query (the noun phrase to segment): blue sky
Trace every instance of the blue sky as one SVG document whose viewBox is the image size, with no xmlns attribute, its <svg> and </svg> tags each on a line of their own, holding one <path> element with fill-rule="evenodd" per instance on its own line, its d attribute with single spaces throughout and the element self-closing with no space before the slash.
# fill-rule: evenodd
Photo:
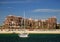
<svg viewBox="0 0 60 42">
<path fill-rule="evenodd" d="M 30 18 L 30 17 L 34 19 L 44 19 L 54 16 L 56 16 L 57 19 L 60 24 L 60 0 L 0 0 L 0 21 L 3 22 L 5 17 L 9 15 L 11 15 L 22 16 L 22 18 L 25 10 L 26 18 Z"/>
</svg>

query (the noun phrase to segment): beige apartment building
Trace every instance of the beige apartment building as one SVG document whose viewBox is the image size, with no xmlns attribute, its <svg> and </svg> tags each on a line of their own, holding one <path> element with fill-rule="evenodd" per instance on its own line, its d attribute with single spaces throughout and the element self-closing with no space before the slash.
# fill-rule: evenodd
<svg viewBox="0 0 60 42">
<path fill-rule="evenodd" d="M 27 29 L 56 29 L 57 20 L 56 17 L 52 17 L 44 20 L 35 20 L 30 18 L 28 19 L 18 16 L 17 16 L 10 15 L 6 17 L 4 23 L 3 28 L 6 29 L 23 29 L 25 27 Z"/>
</svg>

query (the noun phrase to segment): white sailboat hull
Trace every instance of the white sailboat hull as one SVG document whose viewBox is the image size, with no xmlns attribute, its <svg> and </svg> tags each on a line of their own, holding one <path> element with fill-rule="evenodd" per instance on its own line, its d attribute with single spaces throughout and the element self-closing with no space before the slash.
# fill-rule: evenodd
<svg viewBox="0 0 60 42">
<path fill-rule="evenodd" d="M 28 37 L 28 34 L 26 33 L 21 33 L 23 34 L 19 34 L 19 37 L 26 38 L 24 37 Z"/>
</svg>

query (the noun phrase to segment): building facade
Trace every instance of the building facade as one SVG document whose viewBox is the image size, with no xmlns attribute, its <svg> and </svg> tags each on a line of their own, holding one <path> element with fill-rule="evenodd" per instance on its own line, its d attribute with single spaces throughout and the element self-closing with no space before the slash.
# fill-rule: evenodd
<svg viewBox="0 0 60 42">
<path fill-rule="evenodd" d="M 30 18 L 28 19 L 24 18 L 19 16 L 20 17 L 16 16 L 8 15 L 10 16 L 7 16 L 4 22 L 4 24 L 3 28 L 12 29 L 20 29 L 25 27 L 27 29 L 56 29 L 57 20 L 56 17 L 52 17 L 47 19 L 48 20 L 34 20 Z"/>
</svg>

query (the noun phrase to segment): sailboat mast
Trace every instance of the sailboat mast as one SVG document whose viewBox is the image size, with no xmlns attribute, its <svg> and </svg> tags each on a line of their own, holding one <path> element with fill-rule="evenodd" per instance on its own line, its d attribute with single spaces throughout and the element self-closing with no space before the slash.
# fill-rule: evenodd
<svg viewBox="0 0 60 42">
<path fill-rule="evenodd" d="M 25 29 L 25 10 L 24 12 L 24 31 Z"/>
</svg>

